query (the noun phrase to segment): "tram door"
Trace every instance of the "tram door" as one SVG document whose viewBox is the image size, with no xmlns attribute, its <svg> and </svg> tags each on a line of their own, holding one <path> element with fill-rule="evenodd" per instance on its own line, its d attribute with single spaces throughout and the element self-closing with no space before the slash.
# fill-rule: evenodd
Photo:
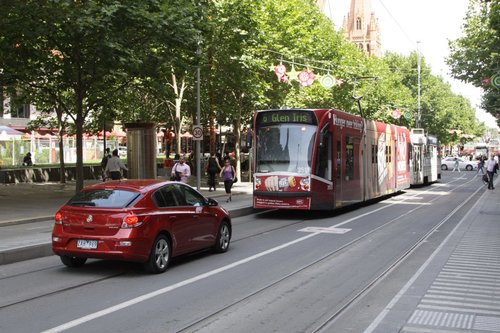
<svg viewBox="0 0 500 333">
<path fill-rule="evenodd" d="M 412 159 L 413 163 L 413 167 L 411 171 L 413 176 L 413 183 L 416 184 L 422 184 L 423 182 L 423 162 L 422 164 L 423 157 L 422 146 L 418 145 L 413 145 L 413 157 Z"/>
<path fill-rule="evenodd" d="M 335 188 L 335 207 L 339 207 L 342 206 L 342 182 L 341 180 L 343 176 L 342 167 L 342 148 L 341 135 L 335 138 L 334 150 L 335 166 L 335 182 L 334 180 Z"/>
<path fill-rule="evenodd" d="M 334 182 L 333 174 L 334 172 L 333 159 L 332 135 L 329 124 L 322 128 L 319 136 L 318 145 L 318 150 L 316 155 L 315 168 L 314 174 L 317 176 L 318 185 L 320 190 L 315 193 L 315 200 L 317 205 L 324 209 L 331 209 L 335 208 L 334 201 L 334 190 L 333 186 Z"/>
</svg>

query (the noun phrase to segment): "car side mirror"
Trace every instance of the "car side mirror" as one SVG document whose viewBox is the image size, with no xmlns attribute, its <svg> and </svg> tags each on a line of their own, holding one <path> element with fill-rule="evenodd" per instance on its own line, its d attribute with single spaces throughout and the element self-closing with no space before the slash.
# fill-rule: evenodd
<svg viewBox="0 0 500 333">
<path fill-rule="evenodd" d="M 212 198 L 208 198 L 207 202 L 208 206 L 218 206 L 218 202 L 214 199 Z"/>
</svg>

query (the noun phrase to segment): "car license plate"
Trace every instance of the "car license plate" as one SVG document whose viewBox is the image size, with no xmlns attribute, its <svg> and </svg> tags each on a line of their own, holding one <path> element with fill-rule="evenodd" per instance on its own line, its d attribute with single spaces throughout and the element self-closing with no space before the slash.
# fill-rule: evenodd
<svg viewBox="0 0 500 333">
<path fill-rule="evenodd" d="M 84 249 L 97 249 L 98 241 L 96 240 L 77 240 L 77 248 Z"/>
</svg>

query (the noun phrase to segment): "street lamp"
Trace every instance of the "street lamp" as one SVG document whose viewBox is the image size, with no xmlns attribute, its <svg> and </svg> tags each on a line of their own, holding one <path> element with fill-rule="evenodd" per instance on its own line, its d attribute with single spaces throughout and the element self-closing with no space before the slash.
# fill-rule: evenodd
<svg viewBox="0 0 500 333">
<path fill-rule="evenodd" d="M 196 53 L 198 60 L 197 68 L 196 73 L 197 78 L 196 87 L 197 100 L 196 105 L 196 126 L 200 126 L 201 111 L 200 92 L 200 83 L 201 77 L 200 70 L 201 48 L 200 43 L 201 45 L 201 38 L 198 38 L 197 49 Z M 201 182 L 201 149 L 200 140 L 196 140 L 196 144 L 195 148 L 196 152 L 196 170 L 197 174 L 196 185 L 197 190 L 200 190 Z"/>
<path fill-rule="evenodd" d="M 417 41 L 417 68 L 418 76 L 417 91 L 418 95 L 417 100 L 417 111 L 416 128 L 420 128 L 421 124 L 421 60 L 419 48 L 420 41 Z"/>
</svg>

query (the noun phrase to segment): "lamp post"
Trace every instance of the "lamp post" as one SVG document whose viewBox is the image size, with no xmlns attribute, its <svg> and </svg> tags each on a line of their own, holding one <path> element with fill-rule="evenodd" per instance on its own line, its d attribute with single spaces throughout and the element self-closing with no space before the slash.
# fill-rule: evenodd
<svg viewBox="0 0 500 333">
<path fill-rule="evenodd" d="M 201 111 L 200 102 L 200 82 L 201 78 L 200 69 L 201 47 L 200 48 L 201 39 L 198 40 L 198 45 L 196 53 L 198 58 L 198 61 L 196 73 L 197 78 L 196 89 L 197 98 L 196 109 L 196 126 L 200 126 Z M 196 144 L 195 148 L 196 152 L 196 175 L 197 173 L 196 186 L 197 190 L 200 190 L 201 182 L 201 149 L 200 140 L 196 140 Z"/>
<path fill-rule="evenodd" d="M 417 41 L 417 67 L 418 77 L 417 82 L 418 80 L 417 87 L 418 94 L 417 101 L 417 111 L 416 128 L 420 128 L 421 124 L 421 60 L 419 48 L 420 41 Z"/>
</svg>

